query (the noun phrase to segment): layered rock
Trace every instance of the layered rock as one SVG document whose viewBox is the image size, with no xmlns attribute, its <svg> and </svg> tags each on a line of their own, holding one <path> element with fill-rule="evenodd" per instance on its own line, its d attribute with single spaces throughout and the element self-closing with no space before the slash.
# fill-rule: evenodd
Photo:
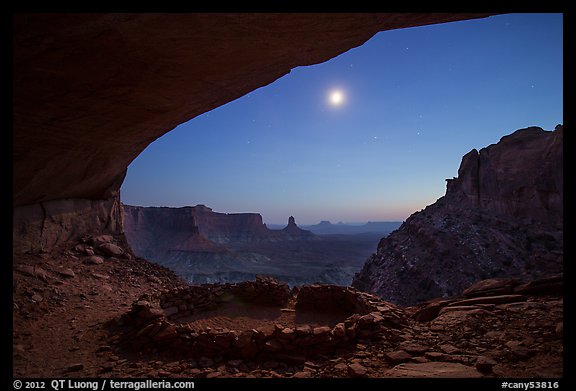
<svg viewBox="0 0 576 391">
<path fill-rule="evenodd" d="M 546 132 L 536 126 L 517 131 L 510 135 L 504 137 L 496 144 L 479 150 L 474 149 L 464 156 L 459 169 L 457 178 L 447 180 L 447 195 L 451 204 L 461 208 L 474 208 L 495 215 L 513 218 L 519 222 L 529 224 L 535 222 L 561 228 L 563 224 L 563 129 L 560 125 L 554 132 Z"/>
<path fill-rule="evenodd" d="M 167 253 L 172 251 L 189 252 L 226 252 L 225 248 L 219 246 L 201 233 L 197 224 L 197 211 L 195 207 L 172 208 L 164 207 L 137 207 L 123 204 L 123 223 L 126 237 L 136 255 L 154 260 L 165 258 Z"/>
<path fill-rule="evenodd" d="M 278 245 L 286 245 L 299 248 L 299 241 L 321 240 L 311 232 L 299 228 L 292 217 L 289 221 L 289 225 L 283 230 L 269 230 L 258 213 L 218 213 L 203 205 L 176 208 L 162 207 L 142 207 L 123 205 L 124 217 L 123 225 L 128 242 L 136 255 L 169 267 L 190 282 L 236 282 L 254 278 L 258 273 L 272 275 L 285 281 L 290 281 L 293 276 L 272 255 L 277 254 Z"/>
<path fill-rule="evenodd" d="M 240 97 L 281 77 L 297 66 L 318 64 L 362 44 L 378 31 L 482 17 L 490 14 L 405 13 L 381 14 L 372 13 L 358 14 L 261 14 L 192 13 L 184 14 L 20 14 L 13 15 L 13 196 L 15 236 L 14 252 L 45 249 L 83 234 L 99 231 L 122 234 L 121 215 L 118 211 L 118 193 L 129 163 L 154 140 L 187 120 Z"/>
<path fill-rule="evenodd" d="M 267 238 L 270 232 L 262 221 L 262 215 L 255 213 L 240 213 L 230 214 L 213 212 L 211 208 L 201 205 L 190 207 L 173 208 L 167 207 L 143 207 L 124 205 L 124 228 L 129 241 L 139 251 L 149 250 L 153 248 L 168 248 L 181 251 L 223 251 L 222 247 L 217 245 L 231 242 L 256 241 Z"/>
<path fill-rule="evenodd" d="M 269 230 L 263 222 L 261 215 L 256 213 L 218 213 L 203 205 L 192 207 L 171 208 L 167 207 L 144 207 L 123 205 L 124 217 L 123 225 L 125 230 L 126 237 L 136 253 L 151 259 L 164 258 L 168 252 L 227 252 L 226 244 L 233 244 L 253 242 L 303 239 L 316 238 L 311 232 L 300 229 L 295 223 L 294 218 L 290 217 L 288 226 L 282 230 Z"/>
<path fill-rule="evenodd" d="M 61 199 L 42 202 L 19 207 L 13 210 L 13 252 L 18 253 L 50 251 L 59 244 L 76 240 L 84 235 L 115 234 L 122 240 L 122 206 L 117 195 L 103 200 L 79 199 Z"/>
<path fill-rule="evenodd" d="M 216 213 L 210 208 L 201 205 L 195 207 L 196 219 L 201 234 L 218 243 L 227 243 L 233 241 L 256 241 L 269 235 L 269 231 L 264 223 L 261 215 L 257 213 Z"/>
<path fill-rule="evenodd" d="M 456 178 L 447 181 L 446 195 L 433 204 L 409 217 L 401 227 L 380 242 L 377 253 L 368 259 L 362 271 L 354 277 L 353 287 L 377 294 L 388 300 L 401 304 L 411 304 L 432 298 L 459 294 L 468 286 L 478 280 L 497 277 L 535 278 L 543 275 L 562 271 L 563 248 L 563 129 L 560 125 L 553 132 L 534 127 L 522 129 L 479 151 L 474 150 L 464 156 Z"/>
</svg>

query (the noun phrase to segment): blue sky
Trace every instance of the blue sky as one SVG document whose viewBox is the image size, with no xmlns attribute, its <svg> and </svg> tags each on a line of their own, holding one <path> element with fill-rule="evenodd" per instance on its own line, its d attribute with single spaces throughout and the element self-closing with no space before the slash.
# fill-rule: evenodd
<svg viewBox="0 0 576 391">
<path fill-rule="evenodd" d="M 204 204 L 219 212 L 259 212 L 266 223 L 285 223 L 291 214 L 299 224 L 314 224 L 324 220 L 349 222 L 403 220 L 445 194 L 445 179 L 456 176 L 462 156 L 473 148 L 480 149 L 521 128 L 535 125 L 550 130 L 563 121 L 563 14 L 506 14 L 483 19 L 380 32 L 363 45 L 321 64 L 293 69 L 290 74 L 245 96 L 184 123 L 154 142 L 132 162 L 121 190 L 122 201 L 126 204 L 148 206 L 180 206 Z M 338 106 L 330 104 L 329 93 L 338 88 L 345 97 Z"/>
</svg>

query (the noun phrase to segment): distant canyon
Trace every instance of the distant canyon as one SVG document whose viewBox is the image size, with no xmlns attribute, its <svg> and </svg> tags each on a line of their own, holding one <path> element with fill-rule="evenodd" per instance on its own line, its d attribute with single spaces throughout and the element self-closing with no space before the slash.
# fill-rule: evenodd
<svg viewBox="0 0 576 391">
<path fill-rule="evenodd" d="M 132 249 L 137 256 L 156 262 L 173 270 L 191 284 L 237 282 L 254 279 L 258 275 L 272 276 L 291 285 L 326 283 L 341 285 L 350 285 L 354 274 L 360 271 L 367 257 L 374 253 L 379 240 L 400 226 L 401 222 L 371 222 L 363 225 L 335 224 L 325 221 L 319 224 L 300 228 L 293 217 L 289 217 L 287 225 L 282 228 L 270 229 L 263 222 L 262 216 L 257 213 L 219 213 L 204 205 L 190 206 L 178 208 L 162 207 L 146 207 L 123 205 L 125 234 Z"/>
</svg>

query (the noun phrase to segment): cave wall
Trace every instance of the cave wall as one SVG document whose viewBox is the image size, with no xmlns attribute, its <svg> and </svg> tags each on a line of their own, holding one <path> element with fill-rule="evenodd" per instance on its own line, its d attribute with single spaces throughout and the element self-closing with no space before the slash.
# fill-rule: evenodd
<svg viewBox="0 0 576 391">
<path fill-rule="evenodd" d="M 424 13 L 312 14 L 152 14 L 44 14 L 13 14 L 13 216 L 15 252 L 45 249 L 89 231 L 104 230 L 118 234 L 122 232 L 118 195 L 128 164 L 152 142 L 181 123 L 270 83 L 289 72 L 293 67 L 320 63 L 362 44 L 379 31 L 483 17 L 491 14 Z"/>
<path fill-rule="evenodd" d="M 52 200 L 37 203 L 18 207 L 13 209 L 13 253 L 33 253 L 49 251 L 61 243 L 76 240 L 85 235 L 91 235 L 108 234 L 117 235 L 123 232 L 122 221 L 123 211 L 118 195 L 102 200 L 92 200 L 79 198 Z"/>
</svg>

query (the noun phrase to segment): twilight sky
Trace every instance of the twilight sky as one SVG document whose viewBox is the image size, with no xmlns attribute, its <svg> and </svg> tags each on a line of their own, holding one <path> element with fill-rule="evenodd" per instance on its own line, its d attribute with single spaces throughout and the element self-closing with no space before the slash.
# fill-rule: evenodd
<svg viewBox="0 0 576 391">
<path fill-rule="evenodd" d="M 205 204 L 217 212 L 256 212 L 262 214 L 265 223 L 282 224 L 293 214 L 298 224 L 314 224 L 322 220 L 350 222 L 402 220 L 435 201 L 445 193 L 445 179 L 456 176 L 462 156 L 473 148 L 480 149 L 521 128 L 535 125 L 550 130 L 563 121 L 563 14 L 507 14 L 488 18 L 381 32 L 364 44 L 322 64 L 296 68 L 276 82 L 182 124 L 153 143 L 131 163 L 121 191 L 122 201 L 127 204 L 146 206 L 181 206 Z M 333 90 L 340 90 L 340 99 L 330 95 Z"/>
</svg>

